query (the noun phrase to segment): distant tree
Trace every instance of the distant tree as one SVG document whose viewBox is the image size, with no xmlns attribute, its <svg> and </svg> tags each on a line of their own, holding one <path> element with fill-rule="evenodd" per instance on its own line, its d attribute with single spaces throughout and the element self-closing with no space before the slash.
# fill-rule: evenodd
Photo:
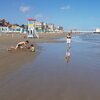
<svg viewBox="0 0 100 100">
<path fill-rule="evenodd" d="M 23 28 L 25 28 L 25 25 L 23 24 L 20 26 Z"/>
<path fill-rule="evenodd" d="M 24 24 L 23 24 L 19 27 L 22 27 L 24 29 L 28 29 L 28 26 Z"/>
<path fill-rule="evenodd" d="M 1 26 L 5 26 L 5 24 L 6 20 L 4 19 L 2 19 L 1 22 Z"/>
<path fill-rule="evenodd" d="M 13 24 L 16 26 L 21 26 L 18 24 Z"/>
</svg>

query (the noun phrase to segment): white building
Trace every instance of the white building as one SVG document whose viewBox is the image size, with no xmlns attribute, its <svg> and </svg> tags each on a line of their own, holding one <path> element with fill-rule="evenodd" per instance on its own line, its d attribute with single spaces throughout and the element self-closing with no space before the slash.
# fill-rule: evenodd
<svg viewBox="0 0 100 100">
<path fill-rule="evenodd" d="M 19 27 L 13 27 L 9 28 L 9 27 L 0 26 L 0 32 L 15 32 L 22 33 L 23 28 Z"/>
<path fill-rule="evenodd" d="M 100 33 L 100 28 L 96 28 L 96 33 Z"/>
<path fill-rule="evenodd" d="M 8 32 L 9 30 L 9 28 L 7 27 L 0 26 L 0 32 Z"/>
<path fill-rule="evenodd" d="M 48 27 L 47 28 L 49 32 L 53 32 L 54 30 L 54 24 L 47 24 Z"/>
<path fill-rule="evenodd" d="M 42 22 L 40 22 L 36 21 L 35 24 L 35 28 L 39 28 L 37 29 L 40 30 L 42 29 Z"/>
</svg>

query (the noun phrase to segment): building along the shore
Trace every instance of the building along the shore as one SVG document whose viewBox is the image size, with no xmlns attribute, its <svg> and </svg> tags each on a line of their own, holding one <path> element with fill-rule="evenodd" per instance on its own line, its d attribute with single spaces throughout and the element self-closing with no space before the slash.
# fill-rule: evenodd
<svg viewBox="0 0 100 100">
<path fill-rule="evenodd" d="M 28 29 L 28 27 L 27 29 L 28 25 L 24 25 L 24 24 L 20 26 L 21 25 L 16 24 L 12 24 L 4 19 L 0 19 L 0 32 L 12 32 L 23 33 L 27 33 Z M 58 32 L 63 32 L 63 27 L 57 26 L 57 27 L 53 24 L 46 23 L 38 21 L 34 21 L 34 22 L 30 24 L 33 24 L 34 28 L 36 31 L 36 32 L 40 33 L 53 32 L 51 33 Z"/>
<path fill-rule="evenodd" d="M 0 32 L 17 32 L 21 33 L 23 29 L 22 27 L 21 27 L 17 24 L 12 24 L 7 21 L 4 19 L 0 19 Z"/>
</svg>

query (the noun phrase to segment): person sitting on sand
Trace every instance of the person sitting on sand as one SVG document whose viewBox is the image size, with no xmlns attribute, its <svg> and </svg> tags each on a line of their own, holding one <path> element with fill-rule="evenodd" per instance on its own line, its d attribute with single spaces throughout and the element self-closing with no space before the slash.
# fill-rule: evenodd
<svg viewBox="0 0 100 100">
<path fill-rule="evenodd" d="M 32 52 L 35 52 L 35 48 L 33 44 L 31 44 L 30 49 Z"/>
<path fill-rule="evenodd" d="M 27 40 L 25 41 L 19 42 L 15 47 L 11 47 L 7 50 L 9 51 L 16 50 L 22 48 L 28 48 L 29 41 Z"/>
</svg>

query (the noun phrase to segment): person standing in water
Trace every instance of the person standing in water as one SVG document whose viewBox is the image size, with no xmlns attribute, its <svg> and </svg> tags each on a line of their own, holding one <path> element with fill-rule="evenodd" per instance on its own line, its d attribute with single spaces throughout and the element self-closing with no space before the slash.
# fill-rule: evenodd
<svg viewBox="0 0 100 100">
<path fill-rule="evenodd" d="M 66 37 L 67 39 L 67 43 L 68 47 L 70 47 L 71 39 L 71 33 L 73 32 L 68 32 Z"/>
</svg>

